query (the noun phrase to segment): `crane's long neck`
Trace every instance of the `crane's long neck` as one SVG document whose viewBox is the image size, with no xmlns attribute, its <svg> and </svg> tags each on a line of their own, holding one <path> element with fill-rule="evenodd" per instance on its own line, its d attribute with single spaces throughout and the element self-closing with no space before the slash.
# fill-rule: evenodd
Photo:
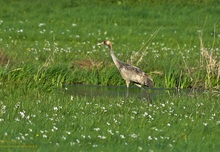
<svg viewBox="0 0 220 152">
<path fill-rule="evenodd" d="M 109 45 L 110 53 L 110 54 L 112 58 L 114 63 L 119 70 L 120 64 L 119 62 L 120 62 L 115 55 L 113 51 L 112 45 Z"/>
</svg>

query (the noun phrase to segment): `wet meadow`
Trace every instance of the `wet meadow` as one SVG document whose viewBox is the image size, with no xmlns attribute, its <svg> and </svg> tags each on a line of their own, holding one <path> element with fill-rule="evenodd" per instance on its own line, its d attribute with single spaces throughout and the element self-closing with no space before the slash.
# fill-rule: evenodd
<svg viewBox="0 0 220 152">
<path fill-rule="evenodd" d="M 219 16 L 220 4 L 217 0 L 186 1 L 133 1 L 116 1 L 81 0 L 48 1 L 2 0 L 0 4 L 0 123 L 0 151 L 121 151 L 147 151 L 151 152 L 164 151 L 216 151 L 220 149 L 220 87 L 220 20 Z M 126 91 L 126 85 L 112 61 L 108 48 L 97 46 L 98 43 L 107 39 L 111 41 L 116 55 L 120 60 L 136 66 L 151 75 L 155 83 L 154 89 L 146 89 L 152 97 L 152 103 L 142 96 L 137 95 L 144 90 L 137 87 L 130 87 L 132 96 L 128 97 L 122 96 Z M 97 86 L 101 88 L 108 88 L 102 92 L 96 88 L 88 90 L 88 89 L 75 90 L 70 86 Z M 91 95 L 92 91 L 96 92 Z"/>
</svg>

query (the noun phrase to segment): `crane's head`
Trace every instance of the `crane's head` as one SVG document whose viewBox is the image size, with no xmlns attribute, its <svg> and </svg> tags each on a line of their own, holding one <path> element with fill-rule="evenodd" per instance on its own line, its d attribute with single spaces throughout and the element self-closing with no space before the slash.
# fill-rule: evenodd
<svg viewBox="0 0 220 152">
<path fill-rule="evenodd" d="M 108 40 L 106 40 L 102 42 L 97 44 L 98 45 L 105 45 L 109 47 L 113 46 L 112 45 L 110 41 Z"/>
</svg>

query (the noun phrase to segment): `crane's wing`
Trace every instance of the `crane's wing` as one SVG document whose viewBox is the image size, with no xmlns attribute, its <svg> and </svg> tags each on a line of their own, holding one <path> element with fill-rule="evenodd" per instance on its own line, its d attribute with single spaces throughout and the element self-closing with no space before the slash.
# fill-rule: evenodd
<svg viewBox="0 0 220 152">
<path fill-rule="evenodd" d="M 120 73 L 124 80 L 129 81 L 131 81 L 135 83 L 143 85 L 147 85 L 147 82 L 151 80 L 146 79 L 150 76 L 148 75 L 147 75 L 140 69 L 134 66 L 121 62 L 120 65 L 119 69 Z"/>
</svg>

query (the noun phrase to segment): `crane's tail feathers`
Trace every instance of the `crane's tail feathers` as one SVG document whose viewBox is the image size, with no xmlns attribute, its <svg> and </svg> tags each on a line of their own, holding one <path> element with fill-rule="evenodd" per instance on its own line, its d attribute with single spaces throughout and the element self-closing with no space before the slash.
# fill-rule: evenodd
<svg viewBox="0 0 220 152">
<path fill-rule="evenodd" d="M 154 87 L 154 82 L 152 78 L 147 74 L 145 74 L 145 85 L 149 87 Z"/>
<path fill-rule="evenodd" d="M 154 83 L 152 79 L 148 79 L 147 82 L 147 86 L 150 87 L 154 87 Z"/>
</svg>

